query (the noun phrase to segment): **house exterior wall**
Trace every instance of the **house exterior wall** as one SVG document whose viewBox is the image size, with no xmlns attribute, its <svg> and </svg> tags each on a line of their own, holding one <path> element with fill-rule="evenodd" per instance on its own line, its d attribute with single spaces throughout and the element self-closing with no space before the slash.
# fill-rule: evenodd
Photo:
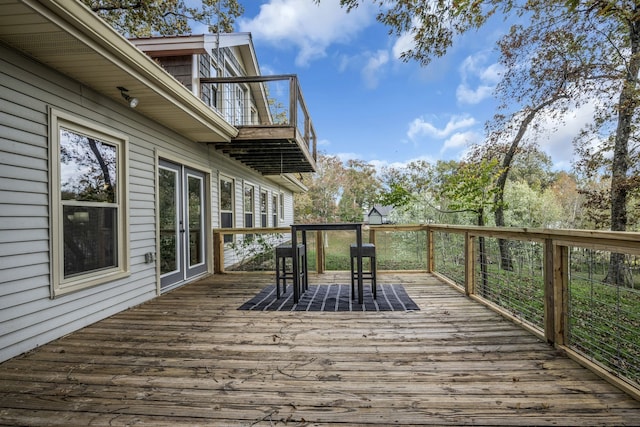
<svg viewBox="0 0 640 427">
<path fill-rule="evenodd" d="M 192 88 L 192 79 L 193 57 L 192 55 L 181 55 L 183 56 L 161 57 L 156 60 L 171 74 L 181 83 L 191 90 Z"/>
<path fill-rule="evenodd" d="M 145 263 L 145 253 L 156 253 L 156 171 L 158 154 L 187 163 L 209 173 L 211 190 L 211 223 L 215 227 L 219 226 L 218 203 L 218 174 L 223 173 L 234 178 L 236 183 L 236 224 L 242 227 L 242 182 L 249 179 L 256 187 L 256 198 L 261 188 L 284 194 L 286 218 L 278 226 L 293 223 L 293 197 L 290 191 L 278 188 L 274 183 L 225 157 L 206 145 L 192 142 L 150 120 L 121 104 L 101 96 L 80 83 L 64 76 L 0 44 L 0 362 L 10 358 L 104 318 L 158 296 L 158 275 L 155 263 Z M 50 145 L 48 124 L 50 107 L 128 136 L 128 190 L 130 274 L 126 277 L 51 299 L 51 279 L 50 174 L 49 167 Z M 256 199 L 254 217 L 259 219 L 259 203 Z"/>
<path fill-rule="evenodd" d="M 383 224 L 383 218 L 377 211 L 373 211 L 375 212 L 370 213 L 369 218 L 369 224 L 375 225 L 379 225 Z"/>
</svg>

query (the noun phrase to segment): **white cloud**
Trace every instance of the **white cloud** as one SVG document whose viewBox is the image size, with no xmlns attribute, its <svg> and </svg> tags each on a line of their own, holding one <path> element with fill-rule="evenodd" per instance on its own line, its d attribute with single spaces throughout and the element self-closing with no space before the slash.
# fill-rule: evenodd
<svg viewBox="0 0 640 427">
<path fill-rule="evenodd" d="M 415 46 L 415 42 L 412 33 L 404 33 L 396 40 L 392 48 L 392 52 L 395 59 L 400 59 L 402 54 L 414 48 Z"/>
<path fill-rule="evenodd" d="M 340 153 L 332 154 L 341 160 L 341 162 L 346 164 L 349 160 L 356 160 L 361 159 L 361 155 L 351 152 L 342 152 L 344 153 Z"/>
<path fill-rule="evenodd" d="M 409 163 L 414 162 L 421 161 L 425 161 L 432 164 L 436 163 L 438 159 L 431 156 L 419 156 L 421 157 L 413 158 L 405 161 L 399 162 L 401 161 L 390 162 L 387 160 L 381 160 L 377 159 L 368 161 L 368 164 L 372 164 L 378 173 L 384 167 L 400 169 L 406 168 Z"/>
<path fill-rule="evenodd" d="M 495 86 L 500 80 L 502 72 L 502 67 L 495 63 L 485 66 L 488 59 L 486 52 L 479 52 L 466 58 L 460 67 L 461 82 L 456 91 L 456 96 L 459 103 L 464 104 L 477 104 L 485 99 L 490 97 Z"/>
<path fill-rule="evenodd" d="M 322 0 L 319 5 L 310 0 L 272 0 L 261 6 L 259 14 L 251 19 L 238 19 L 239 30 L 251 32 L 255 38 L 280 46 L 293 46 L 300 49 L 295 63 L 300 66 L 308 65 L 312 60 L 325 56 L 327 47 L 334 43 L 346 43 L 375 20 L 375 9 L 370 5 L 364 4 L 348 13 L 340 7 L 339 0 Z"/>
<path fill-rule="evenodd" d="M 326 139 L 318 139 L 317 144 L 318 147 L 323 147 L 330 146 L 331 144 L 330 140 Z"/>
<path fill-rule="evenodd" d="M 593 121 L 597 101 L 592 101 L 569 111 L 561 118 L 561 123 L 559 126 L 557 120 L 552 121 L 550 118 L 544 118 L 541 122 L 541 128 L 548 130 L 542 136 L 537 139 L 540 148 L 552 158 L 555 170 L 570 170 L 572 161 L 575 159 L 574 153 L 573 140 L 579 133 L 582 128 Z"/>
<path fill-rule="evenodd" d="M 483 100 L 491 96 L 492 90 L 493 92 L 493 87 L 491 86 L 480 85 L 474 89 L 470 88 L 465 84 L 458 85 L 456 92 L 456 97 L 459 102 L 463 104 L 478 104 Z"/>
<path fill-rule="evenodd" d="M 367 87 L 371 89 L 377 87 L 380 77 L 382 73 L 382 67 L 389 62 L 389 55 L 387 51 L 383 50 L 380 50 L 371 56 L 362 70 L 362 74 L 364 82 Z"/>
<path fill-rule="evenodd" d="M 475 125 L 477 121 L 473 118 L 468 116 L 453 116 L 443 128 L 438 128 L 433 124 L 426 121 L 421 117 L 415 119 L 410 123 L 407 135 L 410 140 L 414 141 L 422 136 L 429 136 L 442 139 L 447 137 L 456 131 L 461 129 L 468 128 Z"/>
<path fill-rule="evenodd" d="M 475 131 L 466 131 L 468 132 L 456 133 L 446 140 L 442 147 L 440 151 L 441 154 L 448 150 L 459 150 L 463 148 L 467 148 L 471 145 L 482 142 L 483 136 Z"/>
</svg>

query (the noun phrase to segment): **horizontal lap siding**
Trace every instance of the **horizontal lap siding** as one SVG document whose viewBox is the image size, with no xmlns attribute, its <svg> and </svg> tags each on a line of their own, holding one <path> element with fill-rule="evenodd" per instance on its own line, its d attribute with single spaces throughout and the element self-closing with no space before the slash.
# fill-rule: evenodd
<svg viewBox="0 0 640 427">
<path fill-rule="evenodd" d="M 282 192 L 285 197 L 285 216 L 284 221 L 280 221 L 276 226 L 288 226 L 293 223 L 293 193 L 289 189 L 282 187 L 258 173 L 243 166 L 238 162 L 231 159 L 212 148 L 211 155 L 213 172 L 212 187 L 212 211 L 214 212 L 213 225 L 214 228 L 220 228 L 218 203 L 219 193 L 218 195 L 219 185 L 218 175 L 221 175 L 235 179 L 235 208 L 236 214 L 234 226 L 242 228 L 244 225 L 243 183 L 254 185 L 255 189 L 255 204 L 254 218 L 256 226 L 259 226 L 260 215 L 259 196 L 260 190 L 266 190 L 268 193 L 268 222 L 271 227 L 272 214 L 271 207 L 271 198 L 273 194 L 278 195 Z"/>
<path fill-rule="evenodd" d="M 5 47 L 0 45 L 0 362 L 156 296 L 156 272 L 154 264 L 145 264 L 144 253 L 155 252 L 155 149 L 159 148 L 201 164 L 207 157 L 207 148 L 181 139 L 176 135 L 122 105 L 101 97 L 87 88 Z M 90 288 L 54 299 L 50 298 L 49 231 L 48 107 L 52 107 L 127 135 L 129 139 L 129 171 L 130 277 Z"/>
</svg>

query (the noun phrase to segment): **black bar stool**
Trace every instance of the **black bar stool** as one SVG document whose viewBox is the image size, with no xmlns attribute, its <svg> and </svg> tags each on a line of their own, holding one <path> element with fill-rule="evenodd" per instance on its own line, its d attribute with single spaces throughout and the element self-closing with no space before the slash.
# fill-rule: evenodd
<svg viewBox="0 0 640 427">
<path fill-rule="evenodd" d="M 361 272 L 363 280 L 371 280 L 372 292 L 374 300 L 377 296 L 376 271 L 376 258 L 375 245 L 371 243 L 362 243 L 362 258 L 369 258 L 369 270 Z M 352 299 L 355 299 L 355 280 L 357 280 L 357 267 L 356 262 L 358 249 L 357 244 L 351 244 L 350 248 L 351 270 L 351 279 Z"/>
<path fill-rule="evenodd" d="M 282 244 L 275 247 L 276 265 L 276 292 L 278 300 L 281 296 L 280 285 L 282 282 L 282 293 L 286 293 L 286 282 L 288 278 L 293 282 L 294 275 L 293 270 L 293 263 L 291 263 L 291 269 L 287 270 L 287 263 L 286 261 L 289 257 L 293 262 L 293 255 L 298 257 L 299 272 L 298 270 L 299 283 L 304 284 L 306 279 L 306 253 L 304 244 L 297 244 L 297 250 L 295 255 L 290 244 Z"/>
</svg>

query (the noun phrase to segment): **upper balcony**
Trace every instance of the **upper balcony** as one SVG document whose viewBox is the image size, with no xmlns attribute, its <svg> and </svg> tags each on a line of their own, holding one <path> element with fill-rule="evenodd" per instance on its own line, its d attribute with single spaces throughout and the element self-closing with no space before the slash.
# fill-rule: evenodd
<svg viewBox="0 0 640 427">
<path fill-rule="evenodd" d="M 238 128 L 239 134 L 229 142 L 215 142 L 215 148 L 264 175 L 277 175 L 293 173 L 308 173 L 315 172 L 317 155 L 317 141 L 316 134 L 296 75 L 275 75 L 273 76 L 220 77 L 200 78 L 199 94 L 202 100 L 216 110 L 231 124 Z"/>
</svg>

